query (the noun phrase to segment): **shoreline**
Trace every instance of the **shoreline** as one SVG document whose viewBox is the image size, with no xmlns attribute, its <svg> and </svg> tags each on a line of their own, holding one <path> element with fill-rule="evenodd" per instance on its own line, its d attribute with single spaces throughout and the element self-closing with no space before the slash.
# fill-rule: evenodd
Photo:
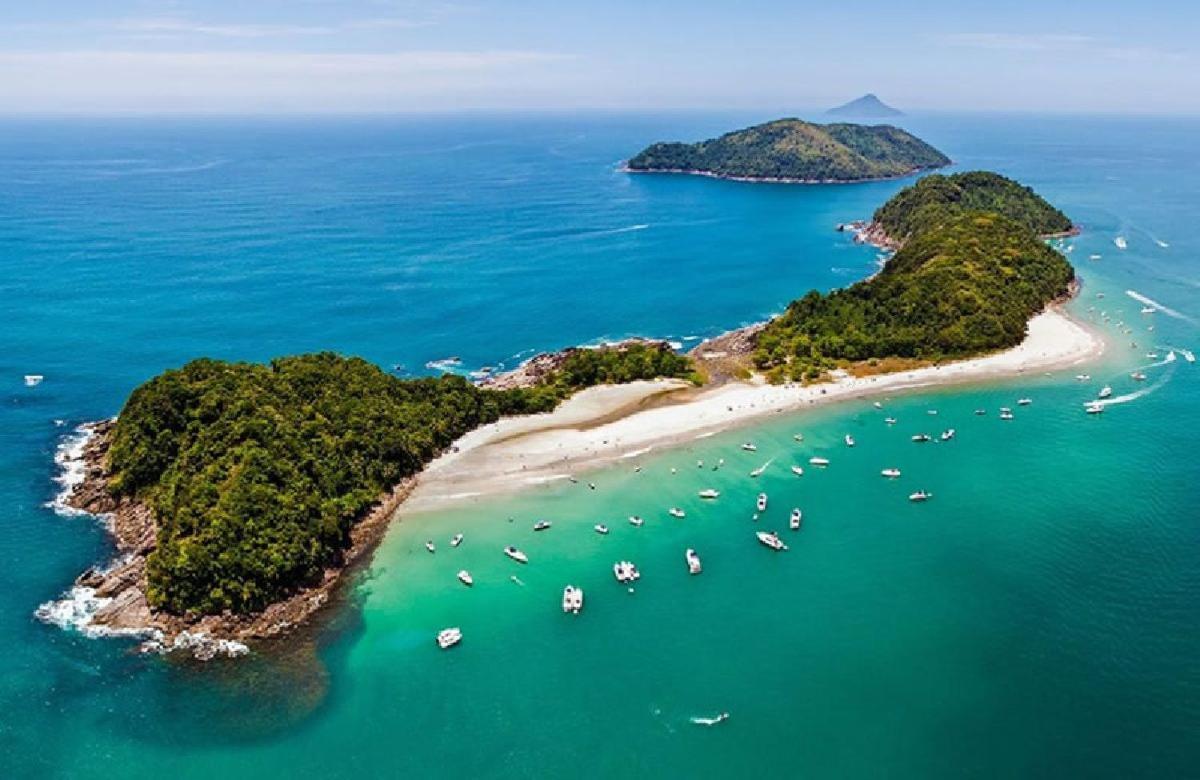
<svg viewBox="0 0 1200 780">
<path fill-rule="evenodd" d="M 397 516 L 439 509 L 568 479 L 576 474 L 756 423 L 770 416 L 796 412 L 836 402 L 898 392 L 1018 377 L 1033 372 L 1068 368 L 1098 358 L 1106 348 L 1103 339 L 1055 304 L 1030 319 L 1026 339 L 1016 347 L 986 356 L 891 373 L 856 378 L 842 372 L 833 382 L 809 385 L 772 385 L 759 381 L 732 380 L 699 389 L 669 379 L 590 388 L 565 401 L 556 411 L 531 417 L 508 418 L 470 432 L 424 469 L 411 496 L 397 511 Z"/>
<path fill-rule="evenodd" d="M 906 172 L 890 176 L 882 176 L 857 179 L 807 179 L 787 177 L 773 177 L 741 176 L 698 169 L 678 169 L 656 168 L 637 169 L 628 167 L 627 161 L 618 165 L 618 172 L 629 174 L 663 174 L 700 176 L 719 180 L 752 183 L 807 185 L 845 185 L 891 181 L 907 178 L 925 171 L 932 171 L 954 165 L 953 161 L 941 166 L 918 166 Z"/>
</svg>

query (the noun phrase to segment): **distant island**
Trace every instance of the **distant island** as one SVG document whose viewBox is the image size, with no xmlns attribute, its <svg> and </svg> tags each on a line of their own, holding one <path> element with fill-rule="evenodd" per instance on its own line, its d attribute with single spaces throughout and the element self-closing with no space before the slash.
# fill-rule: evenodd
<svg viewBox="0 0 1200 780">
<path fill-rule="evenodd" d="M 868 119 L 891 118 L 904 116 L 904 112 L 887 105 L 871 92 L 861 97 L 828 110 L 826 115 L 854 119 Z"/>
<path fill-rule="evenodd" d="M 821 125 L 797 119 L 781 119 L 726 134 L 717 138 L 695 143 L 666 142 L 653 144 L 627 161 L 624 170 L 637 173 L 675 173 L 705 175 L 736 180 L 799 183 L 843 183 L 895 178 L 948 165 L 951 161 L 946 155 L 906 131 L 889 125 L 871 126 L 843 123 Z"/>
<path fill-rule="evenodd" d="M 283 635 L 319 610 L 352 564 L 369 558 L 397 508 L 430 470 L 462 496 L 461 480 L 483 494 L 498 485 L 563 474 L 566 467 L 596 465 L 600 448 L 668 443 L 764 414 L 864 392 L 988 375 L 1095 354 L 1095 340 L 1061 315 L 1039 323 L 1037 346 L 989 355 L 1025 342 L 1028 324 L 1051 315 L 1039 312 L 1072 292 L 1075 271 L 1039 236 L 1072 230 L 1070 220 L 1030 189 L 994 173 L 976 172 L 926 178 L 897 194 L 854 230 L 899 249 L 877 275 L 842 290 L 807 293 L 774 320 L 706 341 L 685 356 L 663 341 L 635 340 L 596 349 L 575 348 L 537 356 L 514 371 L 474 384 L 459 376 L 399 380 L 364 360 L 327 353 L 280 358 L 265 365 L 202 359 L 163 373 L 135 389 L 116 420 L 93 424 L 82 456 L 84 478 L 67 500 L 75 508 L 108 516 L 121 557 L 109 567 L 88 570 L 75 582 L 98 607 L 90 618 L 97 633 L 139 634 L 159 649 L 186 648 L 201 655 L 245 650 L 242 641 Z M 521 435 L 539 421 L 565 444 L 546 448 L 548 461 L 520 450 Z M 584 390 L 593 394 L 594 421 L 557 417 L 560 402 Z M 488 446 L 514 455 L 481 468 L 469 456 Z M 616 435 L 575 443 L 605 425 L 622 426 Z M 772 384 L 742 382 L 753 372 L 765 376 Z M 462 437 L 486 426 L 491 437 Z M 940 361 L 974 359 L 939 367 Z"/>
</svg>

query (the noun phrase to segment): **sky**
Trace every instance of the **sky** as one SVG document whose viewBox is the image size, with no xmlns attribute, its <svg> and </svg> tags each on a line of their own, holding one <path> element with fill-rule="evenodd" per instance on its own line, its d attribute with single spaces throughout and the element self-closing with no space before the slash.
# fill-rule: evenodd
<svg viewBox="0 0 1200 780">
<path fill-rule="evenodd" d="M 889 0 L 736 0 L 462 0 L 41 0 L 0 4 L 0 114 L 358 113 L 367 112 L 740 109 L 810 109 L 838 104 L 869 91 L 905 110 L 968 110 L 1200 115 L 1200 3 L 1195 0 L 1065 0 L 936 0 L 918 3 Z"/>
</svg>

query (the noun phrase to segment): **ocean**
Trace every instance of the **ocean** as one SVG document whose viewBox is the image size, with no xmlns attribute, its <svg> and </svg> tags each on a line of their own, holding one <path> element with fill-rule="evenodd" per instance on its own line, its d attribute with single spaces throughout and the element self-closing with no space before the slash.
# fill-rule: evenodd
<svg viewBox="0 0 1200 780">
<path fill-rule="evenodd" d="M 1199 367 L 1168 351 L 1200 348 L 1200 159 L 1194 155 L 1200 120 L 1002 115 L 914 115 L 901 123 L 951 156 L 956 170 L 993 169 L 1033 186 L 1084 227 L 1065 247 L 1085 284 L 1071 311 L 1107 336 L 1107 355 L 1089 367 L 885 399 L 883 412 L 860 400 L 778 418 L 587 474 L 598 489 L 563 482 L 433 512 L 405 513 L 329 619 L 277 652 L 205 664 L 133 653 L 130 639 L 88 637 L 35 618 L 39 605 L 59 598 L 80 571 L 113 555 L 103 529 L 92 517 L 55 513 L 56 455 L 79 423 L 113 415 L 138 383 L 199 355 L 250 361 L 317 349 L 360 355 L 400 374 L 427 375 L 426 362 L 458 355 L 464 371 L 517 364 L 532 352 L 641 334 L 684 344 L 769 316 L 806 291 L 843 286 L 874 271 L 877 253 L 832 228 L 869 214 L 908 181 L 822 186 L 767 185 L 619 173 L 618 162 L 655 139 L 699 139 L 770 116 L 679 113 L 662 115 L 474 116 L 375 119 L 7 120 L 0 122 L 0 714 L 0 772 L 6 777 L 459 777 L 1009 777 L 1013 776 L 1174 777 L 1194 775 L 1200 753 L 1200 513 L 1196 508 Z M 1099 416 L 1085 415 L 1081 404 L 1108 383 L 1119 400 Z M 627 558 L 643 572 L 632 593 L 612 579 L 611 564 Z M 564 616 L 559 605 L 565 583 L 586 589 L 585 611 Z M 755 530 L 779 529 L 791 549 L 775 554 L 754 541 Z M 439 652 L 432 636 L 451 624 L 464 630 L 462 645 Z M 914 445 L 909 436 L 954 427 L 953 442 Z M 689 577 L 683 555 L 690 546 L 703 557 L 704 573 Z M 524 567 L 500 554 L 507 543 L 530 554 Z M 786 530 L 789 508 L 804 509 L 803 530 Z M 754 496 L 768 492 L 771 507 L 755 521 Z M 923 505 L 906 500 L 919 487 L 935 494 Z M 706 505 L 695 494 L 706 486 L 723 493 Z M 454 578 L 462 567 L 476 577 L 470 590 Z M 770 458 L 773 465 L 756 481 L 747 473 Z"/>
</svg>

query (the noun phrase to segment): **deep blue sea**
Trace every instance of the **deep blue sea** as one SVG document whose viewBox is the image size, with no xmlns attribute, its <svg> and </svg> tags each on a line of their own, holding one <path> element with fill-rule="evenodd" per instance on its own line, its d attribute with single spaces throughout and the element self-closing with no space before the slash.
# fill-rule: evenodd
<svg viewBox="0 0 1200 780">
<path fill-rule="evenodd" d="M 317 349 L 364 356 L 390 371 L 421 375 L 428 360 L 461 355 L 464 370 L 517 363 L 534 351 L 637 335 L 693 341 L 770 315 L 807 290 L 844 286 L 873 271 L 877 253 L 832 230 L 837 223 L 865 217 L 908 181 L 822 186 L 769 185 L 619 173 L 619 162 L 655 139 L 701 139 L 772 116 L 683 113 L 666 115 L 466 116 L 392 119 L 2 120 L 0 131 L 0 777 L 365 777 L 378 776 L 587 777 L 760 776 L 797 777 L 1182 777 L 1200 774 L 1200 463 L 1195 456 L 1200 366 L 1182 360 L 1149 368 L 1141 386 L 1127 376 L 1177 347 L 1200 350 L 1200 120 L 992 115 L 906 117 L 901 124 L 953 157 L 956 170 L 990 168 L 1030 184 L 1084 227 L 1068 254 L 1086 284 L 1072 311 L 1106 335 L 1110 347 L 1084 384 L 1068 373 L 909 395 L 889 403 L 909 420 L 937 407 L 940 424 L 960 428 L 954 446 L 913 453 L 905 430 L 889 434 L 862 401 L 801 414 L 644 460 L 641 478 L 609 469 L 592 477 L 610 488 L 583 496 L 561 485 L 458 510 L 401 518 L 335 618 L 289 655 L 201 665 L 134 654 L 130 640 L 88 638 L 35 619 L 38 605 L 61 596 L 79 572 L 113 553 L 93 518 L 55 514 L 55 451 L 78 423 L 113 415 L 138 383 L 197 356 L 252 360 Z M 745 435 L 757 438 L 762 456 L 795 457 L 794 429 L 817 449 L 853 430 L 860 444 L 824 474 L 767 477 L 773 503 L 806 505 L 806 527 L 787 555 L 765 559 L 733 501 L 749 501 L 755 486 L 723 485 L 731 500 L 686 526 L 615 527 L 610 538 L 590 534 L 595 518 L 647 514 L 694 493 L 700 476 L 666 482 L 667 467 L 734 454 Z M 515 532 L 502 518 L 558 517 L 554 533 L 519 542 L 535 556 L 518 588 L 498 550 Z M 920 477 L 939 497 L 915 512 L 876 476 L 892 463 Z M 478 579 L 472 592 L 452 580 L 459 562 L 425 554 L 421 541 L 467 531 L 461 554 Z M 572 623 L 557 608 L 565 577 L 589 587 L 589 608 Z M 1092 419 L 1079 406 L 1103 382 L 1134 398 Z M 1009 405 L 1021 394 L 1036 400 L 1009 425 L 971 418 L 974 407 Z M 615 587 L 608 568 L 634 554 L 645 575 L 635 597 Z M 451 654 L 435 651 L 433 631 L 460 623 L 469 638 Z M 681 564 L 684 545 L 704 551 L 705 574 L 689 580 Z M 713 727 L 692 722 L 727 710 L 731 719 Z M 1147 316 L 1127 289 L 1157 303 Z"/>
</svg>

